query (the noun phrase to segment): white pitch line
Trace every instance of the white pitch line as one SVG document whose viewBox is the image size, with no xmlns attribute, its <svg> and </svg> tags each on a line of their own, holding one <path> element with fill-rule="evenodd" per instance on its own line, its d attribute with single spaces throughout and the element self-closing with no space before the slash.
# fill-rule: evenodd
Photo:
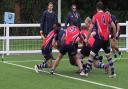
<svg viewBox="0 0 128 89">
<path fill-rule="evenodd" d="M 43 60 L 24 60 L 22 61 L 7 61 L 10 62 L 39 62 Z"/>
<path fill-rule="evenodd" d="M 67 78 L 77 80 L 84 82 L 91 83 L 92 84 L 101 86 L 110 88 L 115 89 L 124 89 L 119 87 L 118 87 L 104 84 L 92 81 L 81 79 L 69 76 L 56 73 L 53 75 L 55 75 Z M 26 68 L 24 69 L 34 70 L 34 68 L 29 67 L 17 64 L 12 63 L 5 61 L 3 63 L 16 66 L 19 67 Z M 48 73 L 50 72 L 44 71 L 40 71 L 43 72 Z"/>
</svg>

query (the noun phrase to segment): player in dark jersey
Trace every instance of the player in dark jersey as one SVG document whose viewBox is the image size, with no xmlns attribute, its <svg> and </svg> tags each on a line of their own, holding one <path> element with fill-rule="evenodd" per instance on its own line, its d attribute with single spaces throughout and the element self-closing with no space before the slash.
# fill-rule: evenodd
<svg viewBox="0 0 128 89">
<path fill-rule="evenodd" d="M 80 71 L 80 75 L 85 76 L 86 76 L 84 72 L 82 64 L 79 58 L 78 59 L 77 50 L 77 44 L 80 32 L 78 27 L 77 26 L 76 20 L 74 19 L 71 26 L 70 26 L 65 30 L 65 34 L 63 38 L 64 42 L 64 44 L 60 47 L 60 51 L 58 55 L 58 57 L 55 61 L 51 70 L 51 74 L 53 74 L 55 70 L 55 69 L 59 63 L 63 56 L 64 55 L 67 53 L 69 54 L 67 55 L 71 55 L 75 58 L 73 59 L 77 61 L 76 62 L 81 72 Z"/>
<path fill-rule="evenodd" d="M 116 53 L 120 54 L 118 55 L 121 56 L 121 51 L 119 51 L 118 44 L 119 37 L 120 33 L 120 27 L 117 19 L 116 16 L 112 15 L 111 14 L 109 10 L 106 10 L 106 12 L 111 18 L 114 23 L 115 23 L 116 27 L 116 40 L 113 40 L 113 30 L 111 29 L 113 29 L 110 24 L 109 30 L 110 28 L 111 38 L 111 46 L 114 57 L 115 58 L 117 58 L 117 54 Z"/>
<path fill-rule="evenodd" d="M 65 33 L 65 30 L 62 28 L 61 28 L 58 33 L 57 36 L 56 48 L 59 50 L 61 46 L 62 46 L 64 42 L 63 41 L 63 37 Z"/>
<path fill-rule="evenodd" d="M 41 64 L 35 65 L 35 71 L 38 73 L 41 69 L 46 68 L 51 68 L 52 66 L 52 62 L 54 59 L 51 52 L 52 52 L 52 47 L 55 45 L 56 41 L 57 34 L 59 31 L 61 27 L 61 24 L 57 23 L 53 25 L 53 31 L 50 32 L 44 40 L 43 39 L 41 50 L 42 48 L 42 53 L 44 57 L 46 60 Z"/>
<path fill-rule="evenodd" d="M 90 70 L 92 66 L 94 59 L 94 58 L 101 48 L 103 49 L 106 54 L 107 59 L 111 70 L 111 73 L 109 77 L 114 77 L 116 76 L 115 71 L 114 65 L 111 54 L 110 49 L 109 34 L 108 24 L 110 23 L 112 25 L 114 33 L 114 38 L 112 39 L 115 39 L 115 35 L 116 31 L 115 33 L 116 28 L 115 25 L 111 19 L 110 16 L 109 16 L 104 12 L 103 11 L 103 3 L 100 1 L 99 1 L 96 6 L 97 13 L 93 16 L 92 23 L 93 24 L 91 28 L 90 29 L 89 34 L 87 38 L 88 40 L 91 33 L 93 26 L 97 27 L 96 28 L 95 30 L 96 32 L 95 41 L 90 53 L 86 68 L 85 67 L 85 72 L 87 75 Z"/>
</svg>

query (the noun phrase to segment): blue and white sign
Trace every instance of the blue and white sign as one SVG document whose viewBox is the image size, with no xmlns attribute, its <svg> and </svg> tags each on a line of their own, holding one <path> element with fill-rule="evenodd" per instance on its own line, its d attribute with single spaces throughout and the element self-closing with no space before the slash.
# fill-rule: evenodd
<svg viewBox="0 0 128 89">
<path fill-rule="evenodd" d="M 5 12 L 4 15 L 4 22 L 7 24 L 14 24 L 15 18 L 15 13 L 9 12 Z"/>
</svg>

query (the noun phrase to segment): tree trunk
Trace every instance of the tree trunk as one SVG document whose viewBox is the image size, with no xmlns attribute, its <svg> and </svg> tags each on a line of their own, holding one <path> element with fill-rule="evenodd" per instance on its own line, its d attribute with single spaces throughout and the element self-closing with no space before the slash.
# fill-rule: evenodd
<svg viewBox="0 0 128 89">
<path fill-rule="evenodd" d="M 16 19 L 16 23 L 21 23 L 21 4 L 18 2 L 16 2 L 15 5 L 15 9 Z"/>
</svg>

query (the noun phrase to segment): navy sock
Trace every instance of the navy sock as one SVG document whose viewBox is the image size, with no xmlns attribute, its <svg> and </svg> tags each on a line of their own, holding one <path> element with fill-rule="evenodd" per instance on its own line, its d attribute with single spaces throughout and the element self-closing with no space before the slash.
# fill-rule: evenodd
<svg viewBox="0 0 128 89">
<path fill-rule="evenodd" d="M 108 60 L 110 68 L 111 68 L 111 74 L 113 75 L 115 72 L 114 64 L 113 63 L 112 58 L 109 58 Z"/>
<path fill-rule="evenodd" d="M 44 64 L 39 64 L 37 65 L 39 69 L 46 68 L 48 68 L 48 64 L 46 63 L 42 63 Z"/>
<path fill-rule="evenodd" d="M 85 73 L 86 72 L 87 73 L 91 71 L 92 67 L 92 65 L 93 61 L 89 59 L 86 65 Z"/>
<path fill-rule="evenodd" d="M 100 62 L 99 62 L 97 66 L 97 68 L 104 68 L 104 63 Z"/>
</svg>

